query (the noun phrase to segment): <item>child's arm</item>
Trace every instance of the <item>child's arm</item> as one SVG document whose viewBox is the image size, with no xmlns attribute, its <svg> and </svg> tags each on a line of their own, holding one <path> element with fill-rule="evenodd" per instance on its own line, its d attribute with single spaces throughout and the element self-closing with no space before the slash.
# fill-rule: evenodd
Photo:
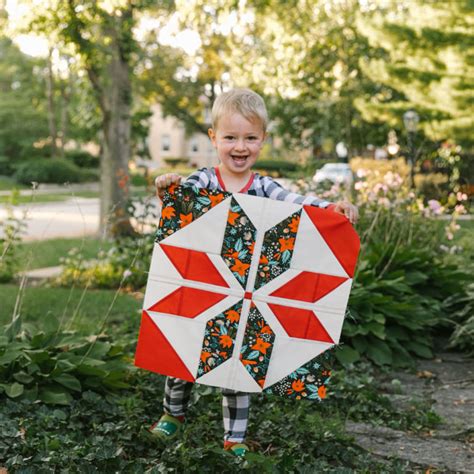
<svg viewBox="0 0 474 474">
<path fill-rule="evenodd" d="M 358 221 L 358 212 L 357 207 L 347 201 L 341 201 L 334 203 L 312 196 L 305 196 L 288 191 L 270 177 L 266 176 L 261 178 L 261 180 L 264 190 L 265 195 L 271 199 L 280 200 L 297 204 L 310 205 L 327 209 L 346 216 L 353 225 Z"/>
</svg>

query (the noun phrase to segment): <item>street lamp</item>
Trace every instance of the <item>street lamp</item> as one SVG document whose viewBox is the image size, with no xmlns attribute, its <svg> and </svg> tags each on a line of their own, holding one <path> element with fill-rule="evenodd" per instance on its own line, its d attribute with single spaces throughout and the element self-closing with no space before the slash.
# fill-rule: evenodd
<svg viewBox="0 0 474 474">
<path fill-rule="evenodd" d="M 409 153 L 410 171 L 411 187 L 414 188 L 415 186 L 414 180 L 415 156 L 414 137 L 417 130 L 418 125 L 419 121 L 419 116 L 416 111 L 410 110 L 404 113 L 403 118 L 404 125 L 407 132 Z"/>
</svg>

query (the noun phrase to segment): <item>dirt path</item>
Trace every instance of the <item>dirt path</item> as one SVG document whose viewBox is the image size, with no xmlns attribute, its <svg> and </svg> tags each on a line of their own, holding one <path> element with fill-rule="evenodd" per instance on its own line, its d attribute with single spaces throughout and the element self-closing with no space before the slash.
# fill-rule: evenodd
<svg viewBox="0 0 474 474">
<path fill-rule="evenodd" d="M 392 383 L 381 386 L 394 405 L 401 409 L 409 409 L 409 405 L 416 401 L 430 401 L 432 409 L 443 421 L 436 429 L 424 434 L 414 434 L 379 426 L 375 427 L 369 424 L 348 422 L 345 427 L 360 447 L 384 459 L 401 459 L 409 461 L 412 466 L 427 470 L 431 469 L 440 472 L 474 472 L 474 360 L 465 358 L 462 354 L 444 353 L 439 355 L 433 360 L 418 363 L 418 372 L 413 374 L 403 372 L 391 374 L 391 377 L 400 381 L 395 394 Z"/>
</svg>

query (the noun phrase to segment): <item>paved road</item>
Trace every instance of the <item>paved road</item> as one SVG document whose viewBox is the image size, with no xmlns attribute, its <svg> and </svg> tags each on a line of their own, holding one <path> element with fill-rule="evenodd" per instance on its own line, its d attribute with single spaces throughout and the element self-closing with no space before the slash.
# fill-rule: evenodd
<svg viewBox="0 0 474 474">
<path fill-rule="evenodd" d="M 48 239 L 58 237 L 79 237 L 97 234 L 99 227 L 99 200 L 94 198 L 75 198 L 70 200 L 50 203 L 41 203 L 18 206 L 14 208 L 14 213 L 15 217 L 22 220 L 25 224 L 25 231 L 22 235 L 22 239 L 26 241 Z M 7 218 L 7 210 L 4 208 L 0 208 L 0 220 Z"/>
<path fill-rule="evenodd" d="M 57 237 L 76 237 L 94 234 L 98 232 L 99 222 L 99 199 L 93 199 L 77 198 L 65 201 L 49 203 L 41 203 L 17 206 L 14 209 L 14 214 L 17 219 L 21 219 L 25 224 L 25 231 L 22 235 L 23 240 L 36 240 L 47 239 Z M 0 220 L 4 220 L 7 215 L 7 210 L 1 207 L 0 212 Z"/>
</svg>

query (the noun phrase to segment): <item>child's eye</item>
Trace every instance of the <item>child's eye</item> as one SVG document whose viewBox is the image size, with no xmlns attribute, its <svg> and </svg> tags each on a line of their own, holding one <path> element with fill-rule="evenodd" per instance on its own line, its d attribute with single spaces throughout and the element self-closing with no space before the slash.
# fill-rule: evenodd
<svg viewBox="0 0 474 474">
<path fill-rule="evenodd" d="M 234 138 L 235 137 L 231 136 L 228 135 L 224 137 L 226 140 L 230 140 Z"/>
<path fill-rule="evenodd" d="M 248 137 L 249 140 L 255 140 L 259 137 L 253 136 Z"/>
</svg>

